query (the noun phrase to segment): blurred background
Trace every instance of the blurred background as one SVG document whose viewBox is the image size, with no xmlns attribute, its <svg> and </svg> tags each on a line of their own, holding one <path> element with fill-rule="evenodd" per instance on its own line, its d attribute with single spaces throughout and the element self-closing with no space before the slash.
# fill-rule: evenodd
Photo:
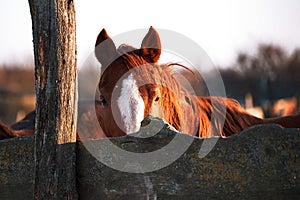
<svg viewBox="0 0 300 200">
<path fill-rule="evenodd" d="M 94 47 L 94 42 L 100 30 L 105 27 L 111 37 L 133 29 L 148 28 L 151 24 L 156 28 L 168 29 L 180 33 L 193 40 L 203 48 L 214 64 L 220 71 L 224 82 L 227 96 L 236 99 L 251 112 L 259 116 L 265 117 L 280 116 L 300 112 L 300 23 L 300 0 L 257 0 L 245 1 L 235 0 L 219 1 L 215 0 L 205 1 L 172 1 L 171 5 L 165 1 L 152 0 L 145 4 L 139 0 L 123 1 L 75 0 L 77 22 L 78 66 L 81 80 L 88 80 L 92 77 L 97 78 L 99 74 L 99 66 L 93 59 L 89 59 Z M 0 119 L 6 123 L 10 124 L 19 119 L 35 107 L 34 72 L 32 34 L 31 20 L 28 2 L 24 0 L 0 1 Z M 182 69 L 181 73 L 189 80 L 196 91 L 202 91 L 204 86 L 200 75 L 197 79 L 186 71 Z M 79 89 L 83 92 L 93 91 L 94 86 L 88 81 L 82 81 Z M 142 42 L 142 37 L 137 39 Z"/>
</svg>

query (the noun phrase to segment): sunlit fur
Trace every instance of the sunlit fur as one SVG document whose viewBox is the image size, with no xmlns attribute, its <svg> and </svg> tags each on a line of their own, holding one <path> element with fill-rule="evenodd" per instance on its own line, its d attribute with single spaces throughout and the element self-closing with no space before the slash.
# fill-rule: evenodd
<svg viewBox="0 0 300 200">
<path fill-rule="evenodd" d="M 227 98 L 217 97 L 198 97 L 190 95 L 185 88 L 182 87 L 179 82 L 175 79 L 172 68 L 178 64 L 174 63 L 160 64 L 147 62 L 140 49 L 136 49 L 130 46 L 123 45 L 116 51 L 120 56 L 116 62 L 112 62 L 105 70 L 101 77 L 99 88 L 106 88 L 101 84 L 105 82 L 116 83 L 121 76 L 130 70 L 137 82 L 141 85 L 139 90 L 145 104 L 144 116 L 151 114 L 152 108 L 157 106 L 158 110 L 155 114 L 169 123 L 178 130 L 194 136 L 203 137 L 221 136 L 226 137 L 239 132 L 250 126 L 261 124 L 276 123 L 285 127 L 294 127 L 300 128 L 300 115 L 291 116 L 284 118 L 260 119 L 248 113 L 236 100 Z M 115 131 L 115 127 L 109 127 L 109 125 L 102 122 L 106 132 Z M 159 101 L 154 101 L 157 96 L 159 92 Z M 106 84 L 107 87 L 113 87 L 113 85 Z M 119 132 L 119 136 L 125 133 Z M 145 85 L 142 83 L 151 83 Z M 100 124 L 102 119 L 100 118 Z M 112 99 L 112 104 L 114 103 Z"/>
<path fill-rule="evenodd" d="M 189 134 L 201 137 L 208 137 L 220 135 L 223 136 L 228 136 L 241 131 L 247 127 L 264 122 L 260 119 L 249 114 L 240 106 L 238 102 L 232 99 L 216 97 L 196 97 L 189 94 L 186 89 L 181 86 L 174 77 L 172 69 L 176 63 L 170 63 L 161 65 L 154 63 L 147 63 L 138 53 L 138 51 L 132 51 L 119 58 L 123 60 L 124 67 L 127 71 L 131 70 L 137 82 L 142 83 L 157 83 L 144 85 L 139 88 L 141 95 L 144 100 L 145 104 L 144 116 L 151 114 L 151 107 L 153 107 L 153 102 L 156 97 L 155 91 L 159 90 L 161 95 L 158 104 L 162 110 L 159 117 L 163 118 L 174 127 L 178 130 Z M 113 74 L 108 74 L 104 73 L 101 78 L 102 82 L 106 78 L 113 79 Z M 222 119 L 225 119 L 224 127 L 222 127 Z M 216 116 L 211 120 L 212 113 Z M 109 66 L 114 68 L 114 62 Z"/>
</svg>

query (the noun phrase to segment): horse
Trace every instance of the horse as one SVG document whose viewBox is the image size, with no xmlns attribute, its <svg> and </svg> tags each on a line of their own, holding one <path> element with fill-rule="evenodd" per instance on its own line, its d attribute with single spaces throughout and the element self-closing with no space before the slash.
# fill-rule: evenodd
<svg viewBox="0 0 300 200">
<path fill-rule="evenodd" d="M 298 102 L 296 97 L 292 97 L 290 98 L 283 98 L 276 101 L 274 103 L 271 107 L 270 110 L 270 114 L 273 116 L 287 116 L 296 113 L 299 109 Z"/>
<path fill-rule="evenodd" d="M 112 40 L 104 28 L 99 34 L 96 40 L 95 49 L 95 53 L 96 57 L 102 66 L 101 76 L 98 86 L 100 93 L 100 100 L 101 104 L 100 111 L 99 122 L 104 132 L 110 137 L 120 136 L 136 132 L 140 129 L 140 123 L 145 116 L 150 115 L 162 118 L 177 130 L 193 136 L 205 138 L 215 136 L 227 137 L 237 133 L 251 126 L 262 124 L 269 124 L 273 123 L 290 128 L 300 128 L 300 115 L 288 116 L 287 117 L 263 119 L 252 115 L 245 110 L 236 100 L 230 98 L 209 96 L 207 97 L 195 96 L 191 94 L 174 78 L 172 69 L 176 66 L 183 66 L 177 63 L 158 64 L 162 48 L 158 32 L 151 26 L 148 32 L 142 41 L 140 48 L 136 48 L 129 45 L 124 44 L 117 48 Z"/>
<path fill-rule="evenodd" d="M 82 125 L 77 131 L 78 135 L 78 139 L 99 139 L 105 137 L 115 137 L 122 136 L 136 132 L 140 129 L 142 120 L 148 115 L 159 117 L 163 119 L 178 131 L 194 136 L 204 138 L 216 136 L 227 137 L 240 132 L 248 127 L 260 124 L 269 124 L 274 123 L 289 128 L 300 128 L 300 115 L 296 115 L 277 118 L 261 119 L 250 114 L 235 100 L 230 98 L 209 96 L 198 96 L 194 95 L 175 78 L 173 67 L 180 67 L 189 70 L 188 68 L 178 63 L 173 62 L 162 64 L 158 63 L 162 50 L 159 33 L 151 26 L 143 40 L 140 48 L 136 48 L 129 45 L 124 44 L 117 48 L 112 40 L 104 29 L 99 33 L 96 42 L 94 52 L 96 57 L 101 64 L 101 72 L 98 87 L 100 95 L 96 98 L 95 102 L 91 102 L 86 104 L 79 102 L 79 114 L 78 120 L 83 121 Z M 0 139 L 19 136 L 34 135 L 35 112 L 33 111 L 22 120 L 9 127 L 0 121 Z M 102 130 L 95 128 L 92 122 L 99 122 Z M 91 116 L 91 110 L 96 109 L 96 116 Z M 83 135 L 79 132 L 85 132 Z"/>
<path fill-rule="evenodd" d="M 252 93 L 247 93 L 245 96 L 245 107 L 246 111 L 250 113 L 250 114 L 260 118 L 264 118 L 264 112 L 262 107 L 258 106 L 253 106 L 253 98 L 251 94 Z"/>
<path fill-rule="evenodd" d="M 77 140 L 98 139 L 104 138 L 105 135 L 101 128 L 99 129 L 98 123 L 100 103 L 99 101 L 81 100 L 78 104 L 78 108 L 77 131 Z M 36 115 L 35 111 L 31 111 L 31 112 L 27 114 L 24 118 L 17 122 L 9 126 L 4 123 L 0 121 L 0 140 L 16 137 L 25 136 L 33 136 L 35 132 L 35 119 Z"/>
</svg>

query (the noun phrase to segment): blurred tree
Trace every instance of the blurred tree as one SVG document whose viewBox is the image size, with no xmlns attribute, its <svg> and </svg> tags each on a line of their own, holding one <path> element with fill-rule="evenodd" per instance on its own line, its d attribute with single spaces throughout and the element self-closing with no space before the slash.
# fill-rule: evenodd
<svg viewBox="0 0 300 200">
<path fill-rule="evenodd" d="M 0 120 L 8 124 L 14 123 L 18 117 L 20 118 L 24 114 L 33 110 L 35 106 L 34 76 L 34 70 L 32 64 L 30 67 L 28 66 L 25 67 L 18 64 L 14 64 L 6 65 L 2 64 L 4 65 L 0 65 Z"/>
<path fill-rule="evenodd" d="M 284 79 L 290 81 L 297 81 L 299 85 L 300 79 L 300 47 L 299 49 L 295 49 L 289 58 L 288 61 L 286 70 L 282 73 Z"/>
<path fill-rule="evenodd" d="M 240 52 L 237 57 L 236 61 L 238 69 L 242 71 L 243 72 L 247 72 L 252 70 L 252 62 L 253 58 L 251 56 L 244 52 Z"/>
<path fill-rule="evenodd" d="M 248 54 L 244 52 L 239 53 L 236 60 L 236 64 L 237 68 L 241 71 L 241 73 L 247 76 L 259 75 L 262 79 L 266 79 L 275 80 L 278 76 L 282 68 L 286 67 L 288 59 L 288 56 L 285 50 L 281 47 L 277 45 L 271 44 L 260 44 L 257 49 L 256 55 L 255 56 L 251 56 Z"/>
<path fill-rule="evenodd" d="M 277 45 L 269 44 L 262 44 L 258 46 L 258 50 L 256 59 L 254 63 L 252 63 L 257 65 L 256 67 L 263 77 L 268 79 L 270 80 L 274 80 L 279 76 L 279 72 L 280 72 L 282 68 L 286 67 L 287 61 L 288 61 L 288 57 L 286 51 L 281 47 Z"/>
<path fill-rule="evenodd" d="M 246 52 L 241 52 L 237 55 L 236 60 L 233 66 L 224 70 L 220 70 L 222 75 L 228 96 L 236 98 L 243 104 L 245 95 L 248 91 L 252 94 L 254 103 L 256 105 L 261 105 L 265 104 L 266 108 L 276 99 L 290 97 L 299 95 L 300 81 L 300 49 L 294 50 L 290 56 L 285 49 L 278 45 L 272 44 L 259 44 L 253 55 Z"/>
</svg>

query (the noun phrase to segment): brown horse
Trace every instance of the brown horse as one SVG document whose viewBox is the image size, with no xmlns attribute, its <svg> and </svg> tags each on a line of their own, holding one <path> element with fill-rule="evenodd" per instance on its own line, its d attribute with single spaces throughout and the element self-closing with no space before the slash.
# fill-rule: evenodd
<svg viewBox="0 0 300 200">
<path fill-rule="evenodd" d="M 104 133 L 98 125 L 98 121 L 100 108 L 100 101 L 80 101 L 78 105 L 78 112 L 77 135 L 77 139 L 83 140 L 90 139 L 99 139 L 105 137 Z M 35 110 L 25 116 L 25 118 L 9 126 L 5 124 L 0 121 L 0 140 L 14 137 L 25 136 L 30 136 L 34 135 L 35 127 Z"/>
<path fill-rule="evenodd" d="M 275 123 L 285 127 L 300 128 L 300 115 L 290 116 L 279 118 L 261 119 L 251 115 L 234 99 L 218 97 L 199 97 L 191 95 L 175 78 L 172 69 L 176 66 L 185 67 L 176 63 L 158 64 L 157 62 L 161 53 L 161 45 L 159 36 L 155 29 L 151 27 L 142 42 L 141 48 L 137 49 L 128 45 L 121 45 L 117 50 L 114 43 L 104 29 L 100 32 L 96 41 L 95 54 L 98 60 L 102 65 L 101 77 L 99 82 L 100 102 L 89 104 L 79 103 L 79 114 L 78 120 L 80 121 L 78 129 L 80 139 L 101 138 L 105 135 L 109 137 L 121 136 L 138 131 L 140 127 L 140 123 L 144 117 L 150 114 L 162 118 L 178 130 L 194 136 L 202 137 L 221 136 L 226 137 L 239 132 L 252 125 Z M 34 131 L 34 122 L 35 115 L 34 112 L 24 117 L 26 118 L 10 127 L 0 122 L 0 139 L 25 135 L 33 135 Z M 94 127 L 92 121 L 99 121 L 100 125 L 104 132 Z M 96 109 L 96 116 L 91 116 L 90 112 L 94 109 L 94 104 Z"/>
<path fill-rule="evenodd" d="M 150 114 L 164 119 L 170 124 L 178 130 L 196 136 L 201 137 L 222 136 L 226 137 L 239 132 L 252 125 L 275 123 L 285 127 L 289 127 L 300 128 L 300 115 L 277 118 L 263 119 L 250 115 L 236 100 L 227 98 L 217 97 L 197 97 L 189 94 L 187 90 L 181 86 L 179 82 L 174 78 L 172 68 L 178 64 L 174 63 L 160 64 L 157 63 L 161 53 L 161 45 L 159 36 L 156 30 L 151 27 L 142 42 L 141 48 L 137 49 L 128 45 L 121 45 L 117 50 L 114 43 L 104 29 L 100 32 L 96 41 L 95 55 L 103 68 L 99 84 L 101 107 L 99 122 L 105 133 L 109 136 L 119 136 L 138 131 L 140 127 L 140 123 L 143 118 Z"/>
<path fill-rule="evenodd" d="M 271 116 L 286 116 L 297 113 L 298 110 L 299 112 L 299 104 L 296 97 L 291 97 L 293 98 L 286 98 L 280 99 L 274 102 L 275 103 L 271 106 L 270 111 Z"/>
</svg>

